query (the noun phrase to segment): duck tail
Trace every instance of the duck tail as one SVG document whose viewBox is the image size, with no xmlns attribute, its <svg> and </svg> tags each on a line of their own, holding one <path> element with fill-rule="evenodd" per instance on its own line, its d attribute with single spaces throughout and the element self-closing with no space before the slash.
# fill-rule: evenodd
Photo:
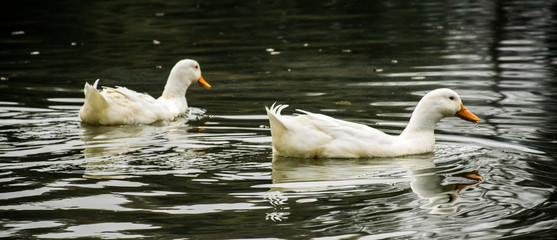
<svg viewBox="0 0 557 240">
<path fill-rule="evenodd" d="M 274 130 L 279 130 L 277 131 L 283 132 L 287 130 L 287 127 L 280 121 L 281 111 L 285 108 L 289 106 L 287 105 L 276 105 L 276 101 L 270 108 L 265 107 L 267 114 L 269 118 L 271 130 L 271 134 L 273 135 Z"/>
<path fill-rule="evenodd" d="M 95 116 L 101 114 L 100 109 L 104 109 L 108 105 L 107 101 L 101 94 L 97 89 L 99 79 L 97 79 L 92 86 L 86 82 L 84 88 L 85 101 L 83 106 L 80 111 L 80 117 L 82 121 L 89 122 L 93 122 L 90 120 L 98 118 Z"/>
<path fill-rule="evenodd" d="M 87 103 L 95 105 L 99 104 L 101 105 L 105 105 L 107 104 L 106 100 L 100 93 L 97 89 L 99 79 L 97 79 L 92 86 L 90 84 L 86 82 L 84 87 L 85 101 L 86 105 Z"/>
</svg>

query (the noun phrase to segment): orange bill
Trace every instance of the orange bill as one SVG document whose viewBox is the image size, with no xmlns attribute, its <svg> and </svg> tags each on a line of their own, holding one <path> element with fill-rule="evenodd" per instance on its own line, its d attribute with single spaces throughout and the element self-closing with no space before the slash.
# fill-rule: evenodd
<svg viewBox="0 0 557 240">
<path fill-rule="evenodd" d="M 202 76 L 201 76 L 199 80 L 197 81 L 198 85 L 208 88 L 211 88 L 211 85 L 204 80 Z"/>
<path fill-rule="evenodd" d="M 457 112 L 455 116 L 460 118 L 464 120 L 476 123 L 481 120 L 478 117 L 466 109 L 462 103 L 461 104 L 461 110 Z"/>
</svg>

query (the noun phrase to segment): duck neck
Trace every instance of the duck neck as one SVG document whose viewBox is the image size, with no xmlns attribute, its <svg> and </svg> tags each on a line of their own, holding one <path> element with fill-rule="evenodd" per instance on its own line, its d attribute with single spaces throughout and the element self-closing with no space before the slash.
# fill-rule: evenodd
<svg viewBox="0 0 557 240">
<path fill-rule="evenodd" d="M 189 84 L 183 85 L 186 84 L 179 80 L 178 73 L 173 70 L 175 69 L 171 70 L 171 71 L 163 92 L 160 98 L 170 99 L 174 99 L 178 98 L 181 99 L 185 99 L 187 88 L 188 90 Z"/>
<path fill-rule="evenodd" d="M 404 137 L 408 136 L 412 136 L 416 134 L 422 135 L 426 134 L 427 135 L 433 135 L 435 129 L 436 123 L 442 119 L 443 117 L 439 114 L 432 111 L 428 111 L 424 109 L 419 106 L 417 106 L 412 115 L 407 126 L 401 134 Z"/>
</svg>

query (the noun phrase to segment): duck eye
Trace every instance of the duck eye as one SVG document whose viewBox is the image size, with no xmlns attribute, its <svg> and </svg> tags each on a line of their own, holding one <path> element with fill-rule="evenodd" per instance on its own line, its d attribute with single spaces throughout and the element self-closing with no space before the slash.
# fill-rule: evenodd
<svg viewBox="0 0 557 240">
<path fill-rule="evenodd" d="M 196 64 L 195 69 L 198 69 L 200 67 L 197 65 Z"/>
<path fill-rule="evenodd" d="M 454 97 L 452 96 L 448 98 L 451 100 L 454 100 Z"/>
</svg>

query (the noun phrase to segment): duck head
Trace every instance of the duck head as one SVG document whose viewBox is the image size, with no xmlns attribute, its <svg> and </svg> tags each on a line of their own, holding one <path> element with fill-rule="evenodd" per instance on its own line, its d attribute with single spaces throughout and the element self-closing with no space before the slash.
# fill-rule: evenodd
<svg viewBox="0 0 557 240">
<path fill-rule="evenodd" d="M 199 63 L 197 61 L 189 59 L 185 59 L 180 61 L 175 65 L 171 71 L 170 77 L 174 77 L 180 81 L 183 85 L 188 86 L 194 82 L 196 82 L 201 86 L 208 88 L 211 88 L 210 84 L 209 84 L 202 78 L 201 71 Z"/>
<path fill-rule="evenodd" d="M 187 90 L 192 83 L 197 82 L 201 86 L 208 88 L 211 88 L 210 84 L 205 81 L 202 76 L 200 66 L 195 60 L 188 59 L 184 59 L 175 64 L 171 71 L 162 95 L 161 98 L 184 98 Z"/>
<path fill-rule="evenodd" d="M 436 123 L 442 119 L 448 117 L 453 117 L 455 116 L 474 123 L 480 121 L 480 119 L 472 113 L 466 109 L 462 103 L 460 96 L 452 90 L 445 88 L 441 88 L 432 91 L 426 94 L 419 102 L 412 114 L 409 124 L 403 132 L 403 135 L 418 132 L 426 132 L 433 133 Z"/>
<path fill-rule="evenodd" d="M 445 88 L 441 88 L 432 91 L 428 93 L 422 98 L 418 104 L 414 113 L 418 113 L 420 112 L 433 118 L 437 121 L 443 118 L 448 117 L 456 116 L 464 120 L 476 123 L 481 120 L 477 116 L 472 113 L 465 108 L 460 97 L 457 93 L 452 90 Z"/>
</svg>

